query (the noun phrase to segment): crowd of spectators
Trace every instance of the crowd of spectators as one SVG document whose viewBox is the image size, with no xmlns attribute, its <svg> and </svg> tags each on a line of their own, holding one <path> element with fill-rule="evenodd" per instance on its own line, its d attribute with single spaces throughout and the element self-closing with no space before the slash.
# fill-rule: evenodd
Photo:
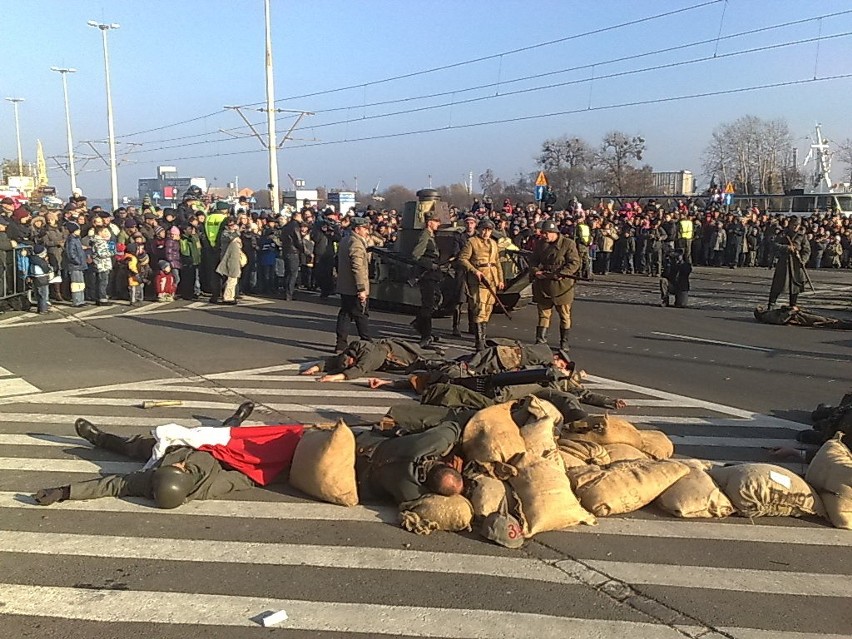
<svg viewBox="0 0 852 639">
<path fill-rule="evenodd" d="M 370 246 L 394 246 L 402 220 L 396 210 L 369 208 L 344 212 L 305 206 L 295 214 L 276 215 L 250 209 L 244 197 L 234 203 L 205 201 L 200 192 L 188 192 L 178 207 L 159 209 L 149 201 L 108 212 L 76 194 L 61 210 L 34 209 L 18 206 L 8 197 L 0 203 L 0 299 L 9 288 L 14 249 L 29 246 L 32 257 L 43 257 L 54 277 L 40 280 L 53 301 L 105 304 L 121 299 L 133 303 L 209 297 L 211 301 L 234 303 L 244 294 L 282 295 L 291 299 L 295 289 L 318 290 L 323 297 L 334 293 L 335 250 L 355 214 L 370 218 Z M 469 208 L 450 207 L 452 219 L 463 230 L 465 217 L 488 218 L 495 222 L 495 237 L 507 237 L 520 249 L 529 249 L 536 240 L 541 222 L 552 219 L 563 233 L 575 239 L 587 253 L 592 273 L 603 276 L 610 272 L 659 276 L 665 255 L 677 247 L 683 250 L 685 259 L 695 265 L 732 268 L 773 266 L 773 240 L 789 223 L 785 214 L 722 206 L 707 200 L 625 202 L 618 205 L 607 199 L 588 211 L 575 199 L 564 208 L 506 201 L 500 206 L 485 198 L 473 200 Z M 808 268 L 852 268 L 852 218 L 826 211 L 803 218 L 804 228 L 812 247 Z M 228 245 L 237 237 L 240 245 L 226 260 Z M 48 310 L 47 298 L 39 310 Z"/>
</svg>

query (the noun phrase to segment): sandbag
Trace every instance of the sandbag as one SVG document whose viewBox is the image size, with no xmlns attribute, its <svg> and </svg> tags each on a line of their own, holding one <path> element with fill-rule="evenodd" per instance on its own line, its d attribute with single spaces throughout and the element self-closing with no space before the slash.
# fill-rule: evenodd
<svg viewBox="0 0 852 639">
<path fill-rule="evenodd" d="M 566 470 L 575 467 L 584 467 L 588 464 L 586 462 L 567 451 L 559 447 L 558 453 Z"/>
<path fill-rule="evenodd" d="M 508 485 L 499 479 L 483 474 L 478 474 L 471 477 L 466 477 L 465 482 L 467 490 L 467 496 L 472 506 L 474 516 L 483 518 L 493 513 L 499 512 L 506 503 L 508 498 Z"/>
<path fill-rule="evenodd" d="M 512 418 L 511 414 L 512 402 L 507 402 L 480 410 L 469 420 L 462 435 L 462 446 L 464 457 L 468 462 L 475 461 L 484 464 L 495 462 L 507 462 L 517 455 L 525 452 L 525 443 L 519 429 Z"/>
<path fill-rule="evenodd" d="M 556 442 L 554 430 L 554 421 L 549 417 L 546 416 L 529 423 L 520 429 L 520 433 L 523 439 L 525 447 L 525 452 L 536 457 L 542 457 L 547 453 L 556 449 Z"/>
<path fill-rule="evenodd" d="M 657 430 L 640 430 L 640 445 L 638 448 L 652 458 L 658 460 L 671 458 L 674 453 L 674 445 L 672 441 L 664 432 Z"/>
<path fill-rule="evenodd" d="M 744 517 L 781 516 L 824 515 L 823 505 L 817 492 L 800 477 L 792 472 L 780 466 L 762 463 L 745 463 L 711 468 L 708 472 L 730 500 L 737 512 Z"/>
<path fill-rule="evenodd" d="M 577 494 L 578 489 L 599 476 L 602 467 L 596 464 L 584 464 L 580 466 L 568 467 L 566 473 L 574 493 Z"/>
<path fill-rule="evenodd" d="M 611 463 L 623 461 L 630 461 L 640 459 L 647 459 L 650 457 L 645 452 L 627 444 L 618 443 L 616 444 L 606 444 L 602 446 L 607 452 Z"/>
<path fill-rule="evenodd" d="M 445 496 L 434 494 L 427 494 L 413 501 L 407 502 L 400 505 L 400 523 L 403 528 L 411 532 L 422 535 L 429 535 L 433 530 L 454 531 L 470 530 L 474 514 L 473 507 L 469 501 L 461 495 Z"/>
<path fill-rule="evenodd" d="M 519 425 L 525 425 L 544 418 L 549 418 L 552 422 L 557 433 L 561 430 L 564 420 L 563 416 L 557 407 L 550 402 L 533 395 L 529 395 L 516 405 L 515 410 L 515 415 L 523 420 Z"/>
<path fill-rule="evenodd" d="M 509 481 L 517 496 L 525 537 L 531 537 L 538 533 L 566 528 L 580 523 L 595 524 L 597 520 L 581 506 L 571 489 L 571 485 L 566 475 L 545 460 L 537 459 L 529 460 L 526 454 L 517 464 L 518 474 Z"/>
<path fill-rule="evenodd" d="M 677 481 L 657 498 L 655 502 L 662 510 L 677 517 L 686 518 L 703 518 L 726 517 L 735 512 L 734 506 L 706 471 L 698 465 L 688 464 L 690 468 L 689 473 Z"/>
<path fill-rule="evenodd" d="M 607 414 L 602 415 L 591 415 L 585 419 L 573 422 L 564 429 L 561 438 L 576 441 L 585 441 L 605 444 L 624 443 L 641 450 L 641 435 L 639 430 L 625 419 Z"/>
<path fill-rule="evenodd" d="M 347 506 L 358 505 L 358 496 L 355 469 L 355 436 L 341 419 L 332 430 L 306 430 L 295 451 L 290 472 L 290 484 L 310 496 L 326 502 Z"/>
<path fill-rule="evenodd" d="M 558 442 L 559 449 L 578 458 L 587 464 L 606 465 L 610 463 L 610 459 L 609 454 L 603 445 L 593 442 L 568 440 L 570 439 L 560 438 Z"/>
<path fill-rule="evenodd" d="M 806 481 L 818 491 L 823 502 L 827 516 L 833 525 L 839 528 L 852 529 L 852 453 L 844 442 L 842 433 L 836 433 L 833 438 L 824 443 L 812 460 L 805 476 Z"/>
<path fill-rule="evenodd" d="M 675 461 L 638 460 L 614 463 L 608 467 L 589 474 L 584 474 L 575 479 L 577 483 L 576 494 L 584 508 L 598 516 L 605 516 L 632 512 L 650 503 L 664 491 L 689 472 L 689 467 Z"/>
</svg>

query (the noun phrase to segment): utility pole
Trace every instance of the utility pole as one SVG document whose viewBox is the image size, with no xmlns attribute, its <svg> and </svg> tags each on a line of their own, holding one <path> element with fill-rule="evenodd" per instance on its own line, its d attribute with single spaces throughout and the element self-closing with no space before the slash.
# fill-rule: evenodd
<svg viewBox="0 0 852 639">
<path fill-rule="evenodd" d="M 121 26 L 115 23 L 107 24 L 94 21 L 88 21 L 87 25 L 98 29 L 102 32 L 105 72 L 107 107 L 109 159 L 111 178 L 111 186 L 112 206 L 113 210 L 117 209 L 119 205 L 117 169 L 113 112 L 111 94 L 107 31 L 117 29 Z"/>
<path fill-rule="evenodd" d="M 7 97 L 5 99 L 13 104 L 16 133 L 19 176 L 23 176 L 23 169 L 22 150 L 19 120 L 19 111 L 18 104 L 25 100 L 22 98 L 15 98 Z"/>
<path fill-rule="evenodd" d="M 270 198 L 273 214 L 277 213 L 280 209 L 277 154 L 278 148 L 276 136 L 273 61 L 272 56 L 270 0 L 264 0 L 265 28 L 265 62 L 266 86 L 267 143 L 269 160 L 269 178 Z"/>
<path fill-rule="evenodd" d="M 75 68 L 67 68 L 51 67 L 52 71 L 60 73 L 62 78 L 64 98 L 66 122 L 66 131 L 68 152 L 71 193 L 74 193 L 77 187 L 73 147 L 72 131 L 71 126 L 69 101 L 67 85 L 67 74 L 76 72 Z"/>
</svg>

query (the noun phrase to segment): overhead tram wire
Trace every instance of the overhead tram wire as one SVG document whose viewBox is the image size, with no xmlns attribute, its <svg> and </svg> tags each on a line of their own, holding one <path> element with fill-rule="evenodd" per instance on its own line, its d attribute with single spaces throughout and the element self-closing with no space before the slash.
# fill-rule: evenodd
<svg viewBox="0 0 852 639">
<path fill-rule="evenodd" d="M 676 62 L 656 65 L 628 71 L 616 72 L 605 75 L 568 81 L 539 87 L 527 88 L 495 95 L 482 96 L 453 102 L 396 111 L 388 113 L 336 121 L 311 126 L 312 130 L 347 124 L 408 114 L 496 99 L 520 94 L 552 89 L 589 82 L 593 80 L 597 81 L 674 68 L 687 65 L 713 61 L 719 59 L 757 53 L 789 46 L 795 46 L 821 40 L 852 36 L 852 31 L 839 34 L 831 34 L 783 43 L 777 43 L 740 51 Z M 151 149 L 139 149 L 127 152 L 132 155 L 168 150 L 235 140 L 236 138 L 228 137 L 182 144 L 161 146 Z M 289 148 L 300 148 L 299 144 Z"/>
<path fill-rule="evenodd" d="M 620 23 L 549 41 L 477 58 L 444 65 L 381 79 L 300 95 L 284 97 L 274 101 L 278 103 L 288 100 L 299 99 L 340 92 L 356 88 L 363 88 L 451 69 L 557 44 L 574 39 L 595 35 L 684 13 L 689 12 L 726 1 L 727 0 L 707 0 L 700 3 L 627 22 Z M 201 120 L 222 113 L 217 111 L 212 113 L 120 136 L 129 137 L 171 128 Z M 249 107 L 264 105 L 263 100 L 245 105 Z"/>
<path fill-rule="evenodd" d="M 357 142 L 362 142 L 441 132 L 502 124 L 506 124 L 597 111 L 613 110 L 620 108 L 650 105 L 725 95 L 733 95 L 748 92 L 834 81 L 852 78 L 852 73 L 795 80 L 691 94 L 597 106 L 566 110 L 555 112 L 495 120 L 453 125 L 379 135 L 311 143 L 291 146 L 291 150 Z M 264 152 L 263 148 L 239 151 L 172 158 L 159 161 L 168 162 L 216 157 L 224 157 Z"/>
<path fill-rule="evenodd" d="M 743 31 L 716 38 L 712 38 L 617 58 L 531 75 L 454 90 L 364 104 L 359 104 L 316 110 L 317 115 L 332 112 L 409 102 L 485 89 L 567 73 L 671 52 L 726 40 L 750 36 L 763 32 L 794 26 L 827 18 L 835 18 L 842 15 L 852 14 L 851 9 Z M 144 144 L 164 143 L 186 139 L 191 139 L 215 135 L 218 131 L 148 141 Z M 245 125 L 226 129 L 233 132 L 245 130 Z M 184 122 L 191 122 L 209 116 L 202 116 Z M 728 57 L 729 53 L 721 56 L 715 54 L 714 58 Z M 226 137 L 208 142 L 224 141 Z M 280 117 L 278 121 L 285 121 L 288 117 Z M 340 122 L 360 121 L 362 118 Z M 441 105 L 433 108 L 443 108 L 447 105 Z M 168 125 L 157 129 L 168 128 Z M 314 127 L 328 125 L 314 125 Z M 596 80 L 603 78 L 597 76 Z M 181 148 L 177 146 L 168 148 Z"/>
</svg>

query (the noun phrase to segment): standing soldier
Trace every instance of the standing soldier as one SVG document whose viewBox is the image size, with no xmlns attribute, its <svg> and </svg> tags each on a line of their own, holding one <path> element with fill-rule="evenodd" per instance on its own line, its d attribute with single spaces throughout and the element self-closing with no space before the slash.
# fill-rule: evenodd
<svg viewBox="0 0 852 639">
<path fill-rule="evenodd" d="M 774 240 L 774 251 L 778 258 L 770 290 L 768 310 L 773 308 L 779 296 L 786 287 L 789 294 L 789 306 L 796 308 L 798 295 L 805 290 L 805 280 L 806 276 L 805 265 L 810 258 L 811 246 L 805 234 L 800 228 L 800 219 L 796 216 L 791 216 L 787 226 Z"/>
<path fill-rule="evenodd" d="M 550 323 L 552 312 L 554 305 L 560 318 L 560 349 L 568 349 L 568 337 L 571 325 L 571 306 L 573 302 L 575 282 L 574 276 L 580 268 L 580 259 L 574 241 L 560 234 L 556 225 L 553 221 L 548 220 L 543 223 L 542 230 L 544 240 L 537 245 L 531 255 L 529 261 L 533 292 L 533 301 L 538 305 L 538 323 L 536 331 L 536 343 L 546 343 L 546 333 Z"/>
<path fill-rule="evenodd" d="M 483 350 L 486 330 L 496 299 L 496 292 L 505 288 L 497 243 L 491 237 L 495 225 L 488 219 L 483 219 L 477 226 L 476 236 L 470 238 L 460 253 L 458 259 L 460 266 L 466 271 L 468 280 L 468 289 L 472 292 L 475 303 L 475 347 L 477 351 Z"/>
<path fill-rule="evenodd" d="M 360 339 L 371 342 L 367 305 L 369 294 L 369 265 L 366 240 L 370 233 L 369 220 L 363 217 L 354 217 L 351 223 L 352 230 L 341 242 L 338 254 L 337 277 L 337 290 L 340 295 L 340 310 L 338 314 L 336 328 L 336 352 L 342 352 L 349 344 L 349 322 L 354 320 Z"/>
<path fill-rule="evenodd" d="M 464 228 L 456 232 L 453 237 L 453 257 L 456 261 L 456 275 L 455 279 L 457 298 L 453 311 L 452 322 L 452 336 L 461 337 L 459 326 L 461 318 L 461 308 L 463 304 L 467 304 L 468 324 L 468 333 L 475 333 L 475 310 L 467 284 L 467 272 L 457 261 L 460 254 L 470 238 L 475 237 L 477 226 L 477 217 L 470 215 L 464 218 Z"/>
<path fill-rule="evenodd" d="M 429 348 L 438 340 L 432 333 L 432 317 L 436 308 L 437 297 L 441 275 L 439 264 L 439 252 L 435 238 L 435 234 L 441 223 L 436 213 L 427 213 L 424 218 L 425 226 L 412 253 L 412 257 L 423 270 L 419 280 L 419 286 L 421 298 L 421 305 L 415 321 L 415 325 L 421 336 L 420 347 Z"/>
<path fill-rule="evenodd" d="M 574 237 L 579 257 L 581 262 L 580 273 L 581 278 L 592 280 L 592 273 L 591 262 L 589 252 L 589 247 L 592 242 L 592 229 L 582 214 L 580 214 L 578 223 L 575 228 Z"/>
</svg>

